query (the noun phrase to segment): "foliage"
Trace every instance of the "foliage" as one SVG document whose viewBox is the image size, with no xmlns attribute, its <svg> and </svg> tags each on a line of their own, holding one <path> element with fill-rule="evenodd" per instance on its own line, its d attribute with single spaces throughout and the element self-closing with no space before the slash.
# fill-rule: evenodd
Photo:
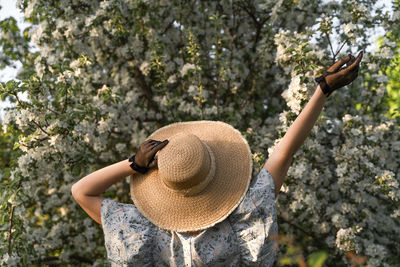
<svg viewBox="0 0 400 267">
<path fill-rule="evenodd" d="M 393 118 L 399 117 L 400 115 L 400 51 L 393 57 L 392 61 L 392 65 L 386 69 L 386 74 L 389 78 L 389 81 L 387 86 L 388 96 L 387 103 L 389 106 L 388 115 Z M 400 39 L 397 43 L 398 44 L 400 43 Z"/>
<path fill-rule="evenodd" d="M 238 128 L 247 138 L 254 154 L 255 168 L 259 168 L 300 111 L 316 86 L 313 78 L 338 59 L 354 49 L 365 49 L 369 45 L 368 30 L 382 25 L 388 33 L 400 20 L 398 6 L 392 16 L 373 6 L 377 1 L 260 1 L 149 1 L 127 0 L 116 1 L 68 0 L 55 1 L 22 0 L 17 3 L 32 24 L 21 37 L 12 18 L 2 21 L 0 44 L 3 52 L 1 67 L 19 60 L 23 65 L 16 80 L 0 84 L 0 96 L 15 103 L 15 108 L 8 110 L 2 129 L 12 144 L 16 132 L 15 153 L 11 158 L 10 171 L 3 174 L 1 201 L 1 212 L 10 214 L 10 204 L 14 207 L 11 249 L 7 238 L 1 239 L 0 248 L 4 264 L 16 265 L 71 264 L 104 265 L 106 252 L 100 227 L 71 199 L 70 187 L 86 174 L 130 155 L 151 132 L 171 122 L 193 120 L 223 120 Z M 379 71 L 389 65 L 396 47 L 386 34 L 384 48 L 375 53 L 365 54 L 357 81 L 330 96 L 325 109 L 311 135 L 296 155 L 288 174 L 287 181 L 276 203 L 281 234 L 295 237 L 294 242 L 304 250 L 303 262 L 313 266 L 321 264 L 347 266 L 361 258 L 369 266 L 392 266 L 400 261 L 400 243 L 399 166 L 400 131 L 396 121 L 382 116 L 388 111 L 384 102 L 388 77 Z M 122 202 L 130 202 L 128 183 L 121 183 L 112 186 L 104 195 Z M 335 50 L 331 41 L 334 32 L 340 45 Z M 29 50 L 29 39 L 40 48 L 34 52 Z M 291 254 L 282 245 L 280 260 Z M 22 92 L 27 92 L 28 101 L 22 101 L 17 95 Z M 7 237 L 8 226 L 2 222 L 2 236 Z"/>
<path fill-rule="evenodd" d="M 379 46 L 381 51 L 388 52 L 387 46 L 393 46 L 396 48 L 393 52 L 394 54 L 391 60 L 389 65 L 385 69 L 381 70 L 387 75 L 389 80 L 387 85 L 387 89 L 388 95 L 387 95 L 385 104 L 389 106 L 389 111 L 388 109 L 387 115 L 392 118 L 395 118 L 400 116 L 400 60 L 400 52 L 399 48 L 400 38 L 400 30 L 396 27 L 387 32 L 387 39 L 381 38 L 379 40 Z M 397 9 L 399 9 L 400 2 L 398 1 L 394 2 L 394 4 Z"/>
</svg>

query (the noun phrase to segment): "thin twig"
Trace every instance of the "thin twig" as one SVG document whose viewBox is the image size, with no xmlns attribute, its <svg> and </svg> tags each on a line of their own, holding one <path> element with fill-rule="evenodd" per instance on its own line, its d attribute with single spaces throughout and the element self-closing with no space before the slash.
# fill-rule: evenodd
<svg viewBox="0 0 400 267">
<path fill-rule="evenodd" d="M 328 42 L 330 46 L 333 57 L 333 62 L 336 62 L 336 55 L 335 55 L 333 47 L 330 40 L 329 34 L 326 32 L 325 33 L 327 37 L 328 41 Z"/>
<path fill-rule="evenodd" d="M 62 109 L 62 113 L 61 111 L 62 115 L 65 111 L 68 104 L 68 89 L 66 89 L 65 100 L 64 105 Z"/>
<path fill-rule="evenodd" d="M 9 225 L 8 241 L 8 254 L 11 255 L 11 249 L 12 233 L 13 216 L 15 206 L 13 205 L 12 204 L 10 218 L 9 223 L 10 227 Z"/>
<path fill-rule="evenodd" d="M 33 123 L 39 127 L 42 131 L 48 135 L 51 135 L 43 129 L 40 124 L 33 120 L 32 121 Z M 18 97 L 15 93 L 11 92 L 16 98 L 18 102 L 21 107 L 25 107 L 25 104 L 20 101 Z"/>
<path fill-rule="evenodd" d="M 255 16 L 246 6 L 247 5 L 243 5 L 238 3 L 237 5 L 243 9 L 251 18 L 258 29 L 259 23 L 260 22 L 258 22 L 256 17 Z"/>
<path fill-rule="evenodd" d="M 347 41 L 346 39 L 342 44 L 341 46 L 335 54 L 335 56 L 338 55 L 339 51 L 340 52 L 344 45 Z"/>
<path fill-rule="evenodd" d="M 48 135 L 51 135 L 49 133 L 42 128 L 40 124 L 33 120 L 32 121 L 33 123 L 39 127 L 42 131 Z"/>
<path fill-rule="evenodd" d="M 175 20 L 172 20 L 161 33 L 160 36 L 161 34 L 161 36 L 165 34 L 169 28 L 173 25 L 174 21 Z"/>
<path fill-rule="evenodd" d="M 136 81 L 137 81 L 145 96 L 147 100 L 149 105 L 152 109 L 158 113 L 159 111 L 158 107 L 153 103 L 153 93 L 150 86 L 146 83 L 144 75 L 141 72 L 139 68 L 140 67 L 134 66 L 133 68 L 134 74 L 137 79 Z"/>
<path fill-rule="evenodd" d="M 58 115 L 60 115 L 60 113 L 59 112 L 52 109 L 48 107 L 47 108 L 47 109 Z M 65 111 L 61 112 L 64 113 L 64 112 Z"/>
<path fill-rule="evenodd" d="M 9 229 L 8 244 L 8 255 L 11 255 L 11 251 L 12 235 L 13 218 L 13 217 L 15 205 L 12 204 L 10 215 L 9 225 Z M 16 191 L 18 190 L 21 185 L 22 180 L 20 180 L 17 187 Z"/>
<path fill-rule="evenodd" d="M 17 100 L 19 104 L 21 107 L 25 107 L 25 104 L 20 101 L 18 95 L 16 93 L 12 92 L 10 92 L 13 96 L 14 94 L 14 96 Z"/>
</svg>

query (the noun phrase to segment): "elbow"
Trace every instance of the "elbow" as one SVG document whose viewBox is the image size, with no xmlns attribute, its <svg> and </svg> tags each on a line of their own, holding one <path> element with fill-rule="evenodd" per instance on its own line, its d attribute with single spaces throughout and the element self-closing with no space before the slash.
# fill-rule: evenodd
<svg viewBox="0 0 400 267">
<path fill-rule="evenodd" d="M 78 188 L 76 183 L 72 185 L 71 190 L 71 194 L 73 198 L 77 201 L 78 197 Z"/>
</svg>

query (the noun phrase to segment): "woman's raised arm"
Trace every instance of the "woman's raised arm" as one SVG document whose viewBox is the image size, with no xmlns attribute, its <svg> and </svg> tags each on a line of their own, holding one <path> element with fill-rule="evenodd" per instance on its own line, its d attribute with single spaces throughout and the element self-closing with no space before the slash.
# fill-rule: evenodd
<svg viewBox="0 0 400 267">
<path fill-rule="evenodd" d="M 281 141 L 277 145 L 265 164 L 264 168 L 270 172 L 274 180 L 275 190 L 275 196 L 276 198 L 284 181 L 288 170 L 292 162 L 293 156 L 309 134 L 317 119 L 322 109 L 327 98 L 323 93 L 319 85 L 311 98 L 294 122 L 290 127 Z"/>
<path fill-rule="evenodd" d="M 363 53 L 362 52 L 355 58 L 350 55 L 341 59 L 329 68 L 325 76 L 321 76 L 318 80 L 321 81 L 313 95 L 309 101 L 288 130 L 280 142 L 276 146 L 263 167 L 270 172 L 274 180 L 276 198 L 284 181 L 288 170 L 291 164 L 294 155 L 302 144 L 310 132 L 320 114 L 328 96 L 335 90 L 344 86 L 352 82 L 358 75 L 359 64 L 362 58 Z M 344 68 L 340 68 L 346 63 L 352 63 Z"/>
</svg>

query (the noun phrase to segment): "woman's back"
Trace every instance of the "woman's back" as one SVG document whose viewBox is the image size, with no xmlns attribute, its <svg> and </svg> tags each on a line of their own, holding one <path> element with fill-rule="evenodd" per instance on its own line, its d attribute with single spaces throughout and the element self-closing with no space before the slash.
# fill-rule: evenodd
<svg viewBox="0 0 400 267">
<path fill-rule="evenodd" d="M 262 168 L 258 175 L 252 179 L 250 186 L 242 202 L 224 221 L 202 231 L 196 235 L 191 235 L 183 233 L 161 230 L 142 215 L 133 204 L 123 204 L 110 199 L 104 199 L 101 205 L 101 216 L 108 259 L 115 266 L 229 266 L 251 265 L 271 266 L 276 255 L 275 236 L 278 231 L 277 227 L 274 197 L 274 185 L 272 177 L 266 169 Z"/>
</svg>

